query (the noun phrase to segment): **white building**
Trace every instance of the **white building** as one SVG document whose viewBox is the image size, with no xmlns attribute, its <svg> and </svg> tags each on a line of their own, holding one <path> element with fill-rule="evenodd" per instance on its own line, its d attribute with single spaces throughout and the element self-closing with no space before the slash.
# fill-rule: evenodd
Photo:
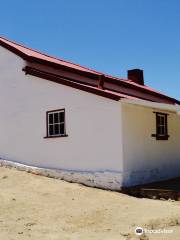
<svg viewBox="0 0 180 240">
<path fill-rule="evenodd" d="M 128 71 L 128 80 L 112 77 L 66 61 L 57 59 L 27 48 L 4 38 L 0 38 L 0 147 L 0 158 L 6 160 L 27 165 L 49 169 L 55 169 L 60 178 L 83 183 L 88 185 L 114 189 L 119 189 L 123 186 L 129 186 L 161 180 L 180 176 L 180 130 L 179 101 L 164 95 L 144 85 L 143 74 L 142 70 L 136 69 Z"/>
</svg>

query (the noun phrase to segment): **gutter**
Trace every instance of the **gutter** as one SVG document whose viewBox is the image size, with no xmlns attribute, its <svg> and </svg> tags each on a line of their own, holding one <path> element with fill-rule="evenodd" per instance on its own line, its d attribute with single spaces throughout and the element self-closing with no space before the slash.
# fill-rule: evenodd
<svg viewBox="0 0 180 240">
<path fill-rule="evenodd" d="M 103 89 L 80 83 L 75 81 L 73 81 L 62 76 L 51 73 L 27 66 L 25 66 L 22 70 L 24 71 L 26 75 L 28 74 L 37 77 L 54 82 L 61 84 L 81 90 L 100 96 L 111 99 L 112 100 L 119 101 L 119 100 L 121 97 L 119 95 L 106 91 Z"/>
<path fill-rule="evenodd" d="M 178 104 L 172 104 L 160 103 L 154 102 L 138 99 L 124 99 L 126 98 L 119 100 L 123 103 L 136 105 L 141 106 L 142 106 L 150 108 L 158 109 L 172 112 L 177 113 L 175 114 L 180 115 L 180 105 Z"/>
</svg>

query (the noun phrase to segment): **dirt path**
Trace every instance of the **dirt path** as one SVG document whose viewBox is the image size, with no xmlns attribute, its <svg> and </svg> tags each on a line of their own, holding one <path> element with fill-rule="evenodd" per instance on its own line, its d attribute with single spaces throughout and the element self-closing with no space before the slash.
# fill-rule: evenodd
<svg viewBox="0 0 180 240">
<path fill-rule="evenodd" d="M 136 226 L 143 226 L 148 229 L 157 228 L 167 228 L 175 230 L 172 234 L 149 234 L 149 239 L 167 239 L 180 240 L 180 206 L 179 202 L 172 202 L 144 199 L 139 199 L 115 192 L 113 192 L 86 187 L 78 184 L 69 183 L 59 180 L 44 177 L 1 167 L 0 172 L 0 239 L 7 240 L 23 239 L 54 240 L 94 240 L 121 240 L 140 239 L 134 236 L 134 230 Z"/>
</svg>

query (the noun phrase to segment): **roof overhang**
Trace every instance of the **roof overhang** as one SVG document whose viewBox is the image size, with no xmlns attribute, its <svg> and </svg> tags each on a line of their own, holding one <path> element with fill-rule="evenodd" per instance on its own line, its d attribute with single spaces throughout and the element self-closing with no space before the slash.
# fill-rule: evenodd
<svg viewBox="0 0 180 240">
<path fill-rule="evenodd" d="M 154 102 L 138 99 L 127 99 L 123 98 L 125 99 L 120 99 L 121 103 L 131 104 L 145 107 L 150 108 L 156 109 L 164 111 L 168 111 L 176 113 L 178 115 L 180 115 L 180 105 L 178 104 L 172 104 L 160 103 Z"/>
<path fill-rule="evenodd" d="M 122 97 L 112 92 L 95 87 L 76 82 L 72 80 L 65 78 L 61 76 L 46 72 L 47 71 L 41 71 L 37 69 L 27 66 L 23 68 L 23 70 L 27 76 L 28 73 L 29 75 L 37 77 L 54 82 L 61 84 L 81 90 L 100 96 L 113 100 L 117 101 Z"/>
</svg>

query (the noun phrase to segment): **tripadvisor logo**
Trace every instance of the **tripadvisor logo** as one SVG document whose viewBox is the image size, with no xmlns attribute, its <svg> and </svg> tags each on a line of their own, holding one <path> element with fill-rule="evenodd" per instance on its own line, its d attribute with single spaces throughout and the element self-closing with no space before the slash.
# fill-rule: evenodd
<svg viewBox="0 0 180 240">
<path fill-rule="evenodd" d="M 148 229 L 144 228 L 144 229 L 141 227 L 136 227 L 135 230 L 135 234 L 140 236 L 141 235 L 148 233 L 149 235 L 149 233 L 152 234 L 163 234 L 161 233 L 165 234 L 169 234 L 174 232 L 173 231 L 172 229 Z"/>
<path fill-rule="evenodd" d="M 142 235 L 144 231 L 143 232 L 143 228 L 139 227 L 136 227 L 135 232 L 136 235 Z"/>
</svg>

